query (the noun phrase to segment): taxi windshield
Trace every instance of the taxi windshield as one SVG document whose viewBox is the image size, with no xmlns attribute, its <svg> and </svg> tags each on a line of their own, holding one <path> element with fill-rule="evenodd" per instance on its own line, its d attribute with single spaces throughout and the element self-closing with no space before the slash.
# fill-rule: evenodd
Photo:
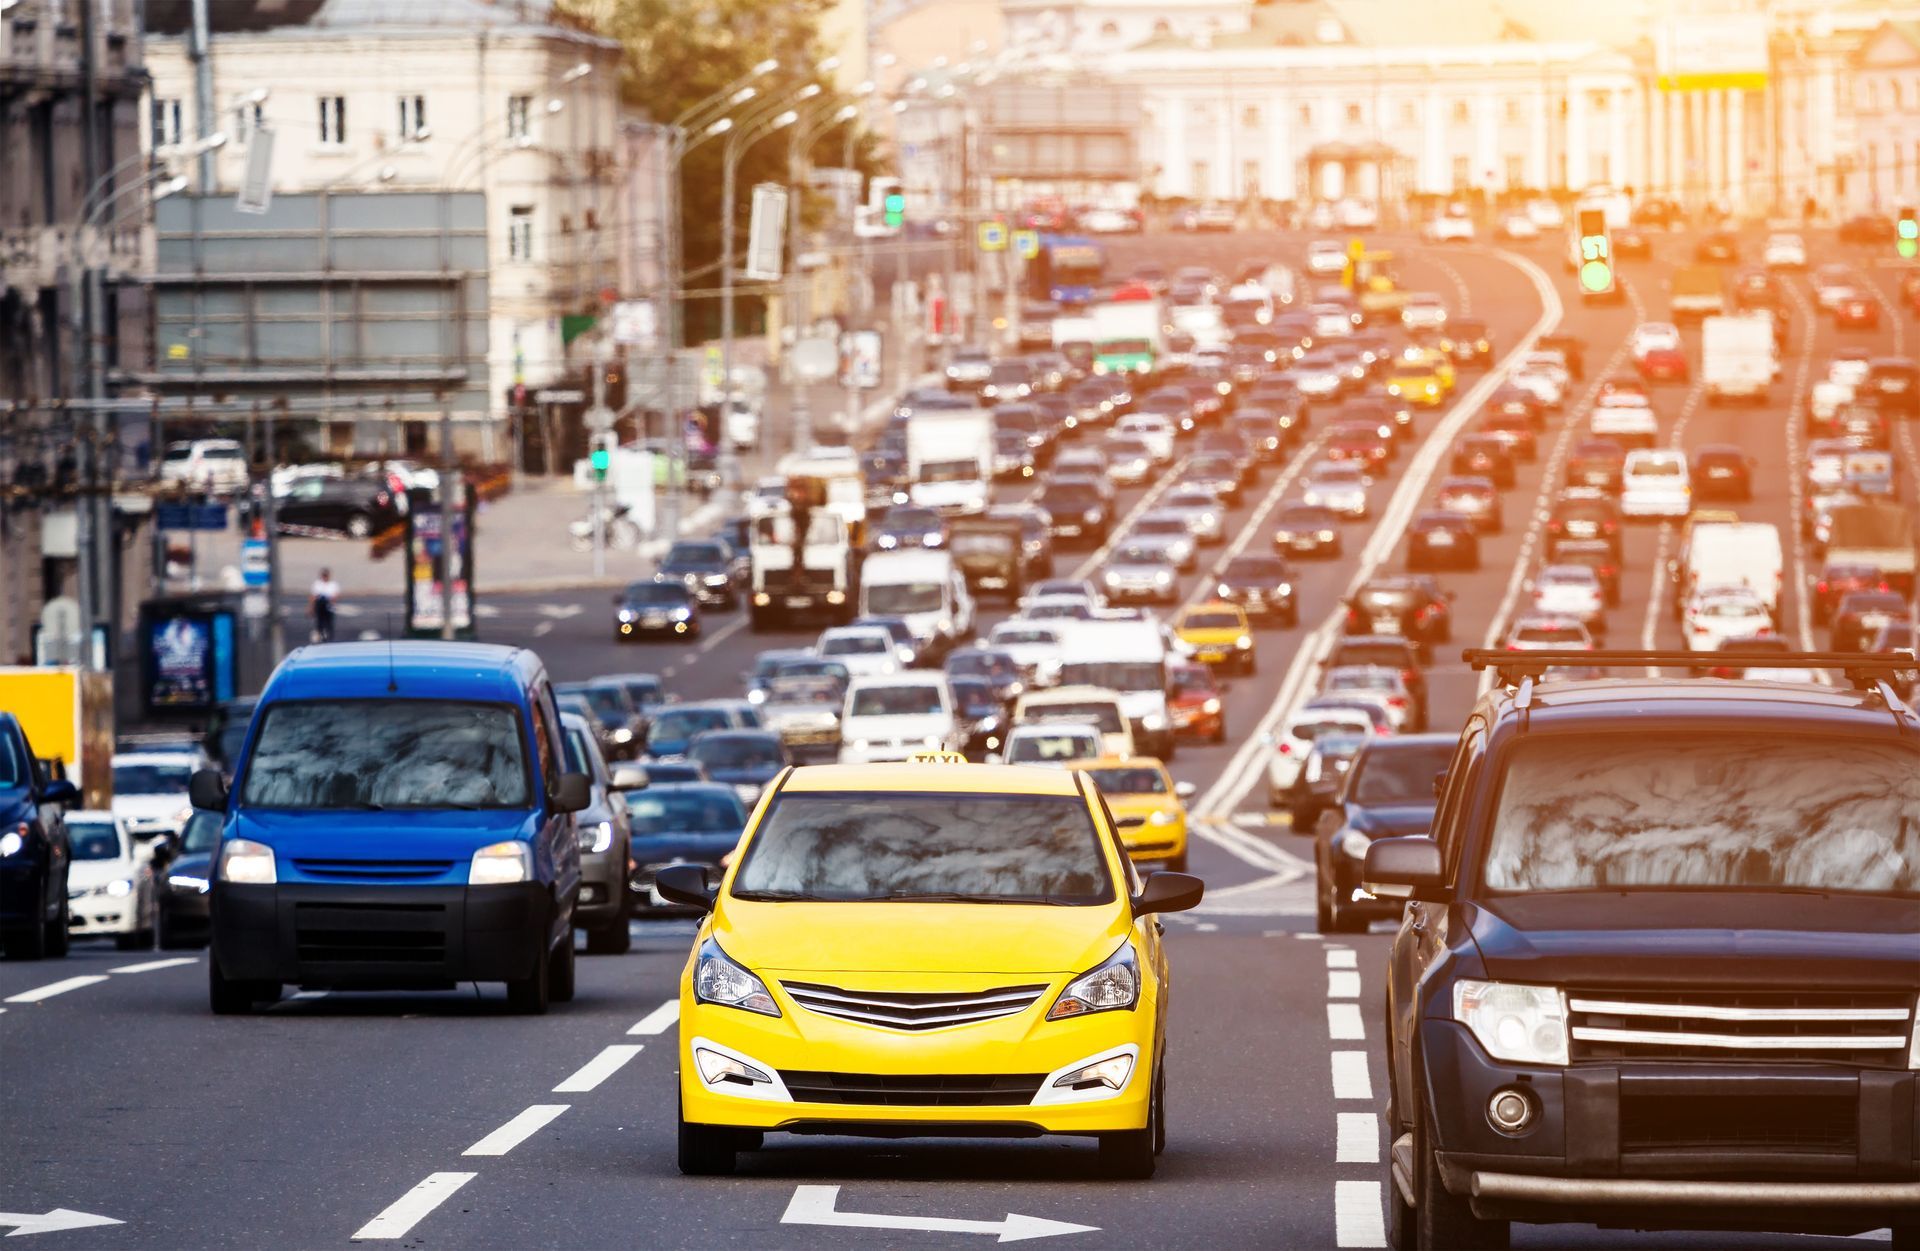
<svg viewBox="0 0 1920 1251">
<path fill-rule="evenodd" d="M 841 902 L 921 901 L 1087 905 L 1110 903 L 1116 896 L 1087 802 L 1079 796 L 918 792 L 785 792 L 764 813 L 731 889 L 734 899 L 769 901 L 810 900 Z"/>
<path fill-rule="evenodd" d="M 1242 622 L 1236 614 L 1223 611 L 1200 611 L 1190 613 L 1181 621 L 1182 630 L 1219 630 L 1238 629 L 1242 627 Z"/>
<path fill-rule="evenodd" d="M 1170 789 L 1163 774 L 1157 769 L 1141 766 L 1127 766 L 1085 770 L 1103 793 L 1110 795 L 1133 795 L 1166 794 Z"/>
<path fill-rule="evenodd" d="M 1485 856 L 1485 883 L 1496 892 L 1542 892 L 1644 890 L 1807 890 L 1920 897 L 1920 753 L 1892 741 L 1741 732 L 1706 741 L 1690 736 L 1634 734 L 1583 739 L 1574 751 L 1563 741 L 1521 742 L 1510 759 Z"/>
</svg>

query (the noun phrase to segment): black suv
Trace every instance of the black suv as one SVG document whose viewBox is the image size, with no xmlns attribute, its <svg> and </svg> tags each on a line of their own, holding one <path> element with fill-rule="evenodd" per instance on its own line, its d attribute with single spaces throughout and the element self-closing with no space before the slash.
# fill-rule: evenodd
<svg viewBox="0 0 1920 1251">
<path fill-rule="evenodd" d="M 1036 502 L 1049 517 L 1051 531 L 1056 541 L 1069 541 L 1096 547 L 1105 542 L 1110 522 L 1110 509 L 1107 499 L 1093 483 L 1082 480 L 1049 482 Z"/>
<path fill-rule="evenodd" d="M 69 938 L 68 875 L 70 855 L 64 822 L 64 808 L 81 806 L 80 792 L 69 780 L 49 777 L 42 762 L 36 757 L 22 727 L 11 713 L 0 712 L 0 941 L 7 957 L 32 959 L 67 955 Z"/>
<path fill-rule="evenodd" d="M 307 478 L 294 482 L 286 496 L 275 502 L 275 523 L 282 532 L 320 531 L 343 532 L 354 538 L 365 538 L 399 524 L 403 517 L 402 506 L 382 480 L 370 477 L 345 477 L 337 478 Z"/>
<path fill-rule="evenodd" d="M 1447 769 L 1430 834 L 1377 839 L 1366 849 L 1362 878 L 1372 894 L 1410 900 L 1390 951 L 1386 991 L 1389 1244 L 1403 1249 L 1506 1247 L 1510 1222 L 1582 1222 L 1608 1227 L 1764 1230 L 1844 1235 L 1891 1226 L 1894 1248 L 1920 1248 L 1920 1084 L 1915 1006 L 1920 975 L 1920 719 L 1883 680 L 1902 660 L 1822 653 L 1771 655 L 1769 665 L 1843 669 L 1858 690 L 1639 677 L 1647 665 L 1686 672 L 1693 652 L 1465 652 L 1469 665 L 1499 670 L 1502 681 L 1471 712 Z M 1608 681 L 1537 682 L 1550 668 L 1571 664 L 1615 673 Z"/>
</svg>

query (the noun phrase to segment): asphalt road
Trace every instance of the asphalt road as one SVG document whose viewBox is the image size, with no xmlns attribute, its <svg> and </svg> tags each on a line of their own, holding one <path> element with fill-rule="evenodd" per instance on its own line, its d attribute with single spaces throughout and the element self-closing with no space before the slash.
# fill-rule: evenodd
<svg viewBox="0 0 1920 1251">
<path fill-rule="evenodd" d="M 1172 771 L 1201 787 L 1192 869 L 1210 882 L 1207 902 L 1168 921 L 1176 997 L 1170 1026 L 1169 1149 L 1151 1183 L 1101 1181 L 1088 1144 L 775 1139 L 729 1179 L 682 1179 L 673 1166 L 673 994 L 692 924 L 640 922 L 631 954 L 580 960 L 578 999 L 542 1019 L 510 1016 L 497 986 L 431 995 L 301 995 L 253 1018 L 212 1018 L 205 1007 L 205 960 L 192 953 L 133 955 L 82 944 L 66 962 L 0 963 L 0 1120 L 8 1150 L 0 1167 L 0 1220 L 62 1208 L 123 1222 L 33 1234 L 48 1245 L 113 1248 L 329 1246 L 384 1233 L 409 1246 L 911 1247 L 975 1245 L 1008 1232 L 1008 1214 L 1087 1228 L 1038 1230 L 1087 1247 L 1361 1247 L 1382 1245 L 1380 1134 L 1383 933 L 1326 939 L 1313 932 L 1311 846 L 1265 812 L 1260 728 L 1313 692 L 1313 663 L 1341 594 L 1373 568 L 1403 568 L 1399 529 L 1430 490 L 1441 445 L 1407 452 L 1374 491 L 1371 520 L 1349 527 L 1343 559 L 1301 566 L 1302 625 L 1259 632 L 1259 673 L 1231 684 L 1226 745 L 1181 747 Z M 1551 321 L 1587 340 L 1587 376 L 1506 499 L 1507 531 L 1484 542 L 1481 572 L 1450 575 L 1457 645 L 1499 638 L 1538 559 L 1539 522 L 1583 405 L 1638 319 L 1665 319 L 1666 284 L 1688 241 L 1676 236 L 1627 268 L 1628 302 L 1585 308 L 1552 247 L 1403 249 L 1405 281 L 1489 322 L 1503 355 Z M 621 646 L 612 641 L 606 591 L 490 598 L 483 637 L 537 647 L 559 678 L 654 669 L 687 698 L 734 694 L 755 651 L 805 637 L 749 634 L 737 615 L 713 617 L 698 644 Z M 1786 373 L 1765 407 L 1710 409 L 1684 385 L 1656 392 L 1663 439 L 1683 446 L 1737 441 L 1757 457 L 1756 498 L 1741 515 L 1776 524 L 1792 543 L 1785 618 L 1797 635 L 1804 556 L 1791 523 L 1790 457 L 1804 446 L 1790 419 L 1833 348 L 1843 342 L 1905 351 L 1914 329 L 1890 304 L 1881 331 L 1842 337 L 1812 318 L 1805 278 L 1788 280 L 1801 307 Z M 1622 602 L 1609 618 L 1614 642 L 1678 647 L 1678 631 L 1655 595 L 1672 529 L 1644 524 L 1628 530 Z M 1113 265 L 1209 263 L 1228 270 L 1253 257 L 1298 260 L 1304 237 L 1235 235 L 1117 240 Z M 1516 1226 L 1515 1246 L 1837 1249 L 1847 1240 Z M 1434 729 L 1457 727 L 1478 688 L 1454 650 L 1441 648 L 1430 676 Z M 1264 545 L 1269 505 L 1291 494 L 1306 451 L 1249 490 L 1231 525 Z M 1418 419 L 1421 442 L 1465 422 L 1482 387 L 1468 374 L 1451 408 Z M 1904 429 L 1895 448 L 1913 465 L 1912 430 Z M 1139 491 L 1121 493 L 1122 512 L 1141 506 Z M 1890 298 L 1892 276 L 1867 270 Z M 1183 589 L 1200 595 L 1206 566 Z"/>
</svg>

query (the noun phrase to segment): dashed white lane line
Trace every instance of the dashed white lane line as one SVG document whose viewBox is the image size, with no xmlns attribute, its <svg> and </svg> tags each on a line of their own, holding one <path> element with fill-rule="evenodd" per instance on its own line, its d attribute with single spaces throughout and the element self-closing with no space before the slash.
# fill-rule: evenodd
<svg viewBox="0 0 1920 1251">
<path fill-rule="evenodd" d="M 471 1146 L 462 1154 L 468 1156 L 503 1156 L 565 1112 L 572 1105 L 560 1104 L 537 1104 L 529 1107 L 506 1123 Z"/>
<path fill-rule="evenodd" d="M 135 974 L 197 964 L 200 960 L 196 957 L 174 957 L 155 960 L 112 968 L 110 972 L 114 974 Z"/>
<path fill-rule="evenodd" d="M 626 1064 L 644 1048 L 639 1044 L 607 1046 L 595 1057 L 569 1077 L 553 1088 L 553 1093 L 578 1093 L 592 1091 Z"/>
<path fill-rule="evenodd" d="M 1378 1122 L 1374 1112 L 1338 1112 L 1337 1117 L 1336 1163 L 1377 1164 L 1379 1160 Z"/>
<path fill-rule="evenodd" d="M 437 1172 L 430 1175 L 353 1234 L 352 1240 L 390 1240 L 405 1237 L 414 1225 L 478 1174 L 469 1172 Z"/>
<path fill-rule="evenodd" d="M 5 1003 L 36 1003 L 64 993 L 107 981 L 108 977 L 104 974 L 75 976 L 24 991 L 6 998 Z"/>
<path fill-rule="evenodd" d="M 1327 1018 L 1330 1038 L 1336 1040 L 1365 1040 L 1365 1030 L 1358 1005 L 1350 1003 L 1328 1003 L 1327 1008 Z"/>
<path fill-rule="evenodd" d="M 677 1023 L 680 1006 L 677 998 L 663 1003 L 645 1016 L 627 1031 L 628 1036 L 645 1036 L 662 1034 Z"/>
<path fill-rule="evenodd" d="M 1368 1053 L 1364 1051 L 1333 1051 L 1331 1055 L 1331 1067 L 1334 1096 L 1337 1100 L 1360 1100 L 1369 1101 L 1373 1100 Z"/>
<path fill-rule="evenodd" d="M 1328 973 L 1328 983 L 1327 994 L 1329 999 L 1358 999 L 1362 982 L 1358 971 L 1330 969 Z"/>
<path fill-rule="evenodd" d="M 1382 1187 L 1379 1181 L 1340 1180 L 1336 1182 L 1335 1204 L 1336 1242 L 1340 1248 L 1382 1248 L 1386 1246 L 1382 1199 Z"/>
<path fill-rule="evenodd" d="M 1331 948 L 1326 951 L 1326 964 L 1329 969 L 1353 969 L 1357 967 L 1357 954 L 1354 950 L 1347 948 Z"/>
</svg>

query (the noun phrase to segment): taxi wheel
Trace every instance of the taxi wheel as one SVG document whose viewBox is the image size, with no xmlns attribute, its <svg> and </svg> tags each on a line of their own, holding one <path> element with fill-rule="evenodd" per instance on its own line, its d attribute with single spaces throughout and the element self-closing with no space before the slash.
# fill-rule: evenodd
<svg viewBox="0 0 1920 1251">
<path fill-rule="evenodd" d="M 1099 1163 L 1101 1173 L 1109 1178 L 1119 1180 L 1144 1180 L 1153 1177 L 1156 1163 L 1156 1145 L 1160 1132 L 1162 1090 L 1157 1080 L 1150 1098 L 1147 1126 L 1141 1129 L 1103 1134 L 1099 1140 Z"/>
<path fill-rule="evenodd" d="M 688 1123 L 681 1114 L 678 1118 L 677 1147 L 677 1165 L 682 1174 L 696 1176 L 731 1175 L 735 1170 L 737 1155 L 736 1139 L 724 1128 Z"/>
<path fill-rule="evenodd" d="M 570 927 L 560 944 L 552 949 L 548 958 L 549 969 L 548 982 L 550 1000 L 554 1002 L 572 1002 L 575 991 L 575 950 L 572 931 Z"/>
<path fill-rule="evenodd" d="M 1154 1118 L 1154 1127 L 1155 1133 L 1153 1150 L 1156 1157 L 1164 1153 L 1167 1142 L 1167 1134 L 1165 1116 L 1165 1084 L 1164 1069 L 1165 1059 L 1164 1054 L 1156 1066 L 1154 1103 L 1159 1112 Z"/>
</svg>

